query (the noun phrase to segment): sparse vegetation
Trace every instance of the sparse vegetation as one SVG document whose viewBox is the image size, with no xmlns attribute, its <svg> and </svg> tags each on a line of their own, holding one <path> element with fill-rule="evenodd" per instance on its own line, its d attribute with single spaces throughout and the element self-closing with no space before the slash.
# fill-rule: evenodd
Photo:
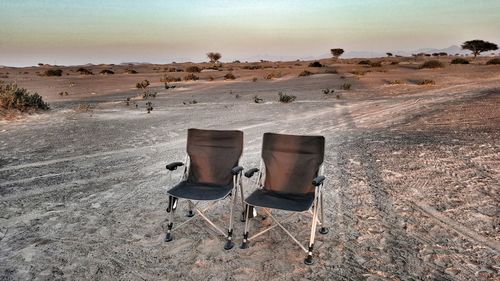
<svg viewBox="0 0 500 281">
<path fill-rule="evenodd" d="M 193 73 L 197 73 L 201 72 L 202 69 L 199 67 L 194 65 L 192 66 L 187 67 L 185 71 L 188 72 Z"/>
<path fill-rule="evenodd" d="M 262 69 L 263 67 L 260 65 L 246 65 L 241 68 L 243 69 L 254 70 L 258 69 Z"/>
<path fill-rule="evenodd" d="M 68 96 L 69 95 L 67 91 L 63 91 L 65 92 L 59 92 L 58 95 L 61 96 Z"/>
<path fill-rule="evenodd" d="M 255 97 L 254 95 L 254 102 L 257 103 L 262 103 L 265 101 L 263 99 L 256 95 Z"/>
<path fill-rule="evenodd" d="M 206 54 L 209 59 L 211 63 L 214 63 L 220 60 L 221 56 L 221 54 L 217 52 L 210 52 Z"/>
<path fill-rule="evenodd" d="M 87 103 L 82 103 L 84 104 L 79 104 L 78 106 L 74 108 L 75 111 L 80 112 L 92 112 L 94 108 L 95 107 L 91 104 Z"/>
<path fill-rule="evenodd" d="M 36 93 L 31 93 L 27 90 L 23 88 L 19 88 L 16 83 L 5 83 L 2 81 L 0 81 L 0 108 L 7 110 L 17 110 L 21 112 L 29 112 L 41 110 L 49 110 L 49 105 L 43 101 L 42 97 Z"/>
<path fill-rule="evenodd" d="M 153 105 L 151 101 L 148 101 L 146 104 L 147 113 L 149 114 L 153 109 Z"/>
<path fill-rule="evenodd" d="M 444 67 L 443 63 L 439 62 L 441 61 L 434 60 L 430 60 L 428 61 L 427 61 L 418 68 L 423 69 L 427 69 L 442 68 Z"/>
<path fill-rule="evenodd" d="M 100 74 L 105 75 L 110 75 L 114 74 L 114 71 L 107 69 L 103 69 L 105 70 L 100 71 Z"/>
<path fill-rule="evenodd" d="M 297 76 L 302 77 L 309 76 L 315 74 L 307 70 L 304 70 Z"/>
<path fill-rule="evenodd" d="M 127 69 L 125 72 L 125 73 L 130 74 L 137 74 L 138 72 L 136 70 L 132 69 Z"/>
<path fill-rule="evenodd" d="M 253 77 L 252 80 L 252 82 L 255 82 L 259 79 L 257 77 Z"/>
<path fill-rule="evenodd" d="M 312 67 L 323 67 L 323 66 L 319 61 L 315 61 L 311 63 L 307 66 Z"/>
<path fill-rule="evenodd" d="M 488 60 L 486 64 L 489 65 L 500 65 L 500 58 L 495 58 L 491 59 L 489 61 Z"/>
<path fill-rule="evenodd" d="M 281 78 L 282 76 L 281 72 L 276 72 L 278 73 L 273 72 L 271 73 L 270 73 L 264 76 L 265 79 L 267 80 L 271 80 L 275 78 Z"/>
<path fill-rule="evenodd" d="M 93 75 L 92 71 L 89 70 L 85 68 L 83 68 L 81 67 L 77 69 L 77 72 L 82 75 Z"/>
<path fill-rule="evenodd" d="M 385 54 L 389 57 L 392 57 L 394 55 L 392 53 L 388 52 Z"/>
<path fill-rule="evenodd" d="M 471 40 L 463 43 L 461 47 L 465 50 L 469 50 L 473 52 L 474 58 L 475 58 L 483 52 L 498 50 L 498 46 L 495 44 L 487 41 L 481 40 Z"/>
<path fill-rule="evenodd" d="M 185 75 L 183 79 L 186 81 L 190 81 L 190 80 L 194 81 L 199 80 L 199 77 L 196 75 L 192 73 L 189 73 L 191 74 L 187 74 L 186 77 Z"/>
<path fill-rule="evenodd" d="M 360 65 L 370 65 L 371 63 L 371 61 L 369 60 L 362 60 L 357 63 Z"/>
<path fill-rule="evenodd" d="M 225 81 L 226 80 L 233 80 L 237 78 L 230 72 L 228 73 L 224 76 Z"/>
<path fill-rule="evenodd" d="M 354 70 L 350 72 L 352 74 L 362 76 L 369 72 L 370 71 L 360 70 Z M 346 79 L 344 78 L 340 77 L 343 79 Z"/>
<path fill-rule="evenodd" d="M 331 89 L 331 90 L 327 88 L 328 89 L 324 89 L 322 90 L 323 94 L 327 95 L 332 94 L 336 91 L 333 89 Z"/>
<path fill-rule="evenodd" d="M 340 88 L 342 90 L 346 90 L 346 91 L 350 90 L 352 85 L 349 83 L 345 83 L 341 85 Z"/>
<path fill-rule="evenodd" d="M 338 59 L 344 52 L 344 50 L 340 48 L 335 48 L 330 50 L 332 55 L 335 59 Z"/>
<path fill-rule="evenodd" d="M 435 85 L 435 81 L 430 79 L 423 79 L 425 80 L 417 81 L 417 85 Z"/>
<path fill-rule="evenodd" d="M 391 85 L 398 85 L 403 83 L 399 80 L 392 80 L 394 81 L 389 81 L 388 84 Z"/>
<path fill-rule="evenodd" d="M 176 77 L 167 75 L 163 75 L 160 79 L 160 82 L 170 83 L 171 82 L 177 82 L 181 81 L 181 78 L 180 77 Z"/>
<path fill-rule="evenodd" d="M 296 100 L 296 96 L 292 95 L 288 95 L 283 93 L 284 92 L 279 92 L 278 94 L 279 98 L 279 102 L 284 103 L 290 103 Z"/>
<path fill-rule="evenodd" d="M 63 73 L 62 69 L 49 69 L 44 72 L 45 76 L 62 76 L 62 72 Z"/>
<path fill-rule="evenodd" d="M 454 59 L 449 63 L 454 64 L 469 64 L 469 61 L 467 59 L 461 58 L 456 58 Z"/>
<path fill-rule="evenodd" d="M 371 62 L 370 65 L 372 67 L 381 67 L 382 65 L 382 63 L 378 61 L 376 62 Z"/>
</svg>

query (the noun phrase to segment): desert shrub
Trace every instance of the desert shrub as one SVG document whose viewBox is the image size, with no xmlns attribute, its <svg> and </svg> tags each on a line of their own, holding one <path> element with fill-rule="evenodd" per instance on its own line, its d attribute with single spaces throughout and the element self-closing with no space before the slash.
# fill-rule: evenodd
<svg viewBox="0 0 500 281">
<path fill-rule="evenodd" d="M 312 67 L 323 67 L 323 66 L 320 62 L 316 61 L 315 61 L 311 63 L 307 66 Z"/>
<path fill-rule="evenodd" d="M 83 68 L 81 67 L 77 69 L 77 72 L 82 75 L 93 75 L 92 71 L 89 70 L 85 68 Z"/>
<path fill-rule="evenodd" d="M 153 109 L 153 105 L 151 101 L 147 101 L 149 102 L 146 102 L 146 108 L 148 115 Z"/>
<path fill-rule="evenodd" d="M 338 71 L 335 69 L 328 69 L 324 72 L 326 73 L 333 74 L 338 74 Z"/>
<path fill-rule="evenodd" d="M 331 90 L 327 88 L 328 89 L 324 89 L 322 90 L 323 94 L 327 95 L 332 94 L 336 91 L 333 89 L 331 89 Z"/>
<path fill-rule="evenodd" d="M 191 100 L 187 102 L 183 102 L 184 105 L 189 104 L 196 104 L 199 102 L 197 101 L 193 99 L 194 100 Z"/>
<path fill-rule="evenodd" d="M 370 65 L 372 67 L 381 67 L 382 65 L 382 63 L 380 62 L 371 62 Z"/>
<path fill-rule="evenodd" d="M 147 91 L 143 93 L 142 96 L 143 99 L 154 98 L 155 98 L 157 94 L 156 92 L 151 92 Z"/>
<path fill-rule="evenodd" d="M 132 69 L 127 69 L 125 72 L 128 74 L 137 74 L 138 72 L 136 70 Z"/>
<path fill-rule="evenodd" d="M 284 103 L 290 103 L 296 100 L 296 96 L 292 95 L 282 94 L 284 93 L 280 92 L 278 94 L 279 98 L 279 102 Z"/>
<path fill-rule="evenodd" d="M 105 70 L 100 71 L 100 74 L 105 75 L 110 75 L 114 74 L 114 71 L 107 69 L 103 69 Z"/>
<path fill-rule="evenodd" d="M 499 65 L 500 63 L 500 58 L 494 58 L 492 59 L 491 59 L 485 64 L 490 65 Z"/>
<path fill-rule="evenodd" d="M 397 65 L 400 63 L 398 61 L 395 61 L 391 62 L 391 65 Z"/>
<path fill-rule="evenodd" d="M 141 81 L 137 83 L 136 84 L 136 88 L 139 89 L 146 89 L 150 84 L 149 80 L 144 80 L 142 81 Z"/>
<path fill-rule="evenodd" d="M 225 81 L 226 80 L 233 80 L 237 78 L 230 72 L 228 73 L 224 76 Z"/>
<path fill-rule="evenodd" d="M 181 81 L 181 78 L 180 77 L 176 77 L 165 75 L 164 75 L 160 78 L 160 82 L 164 82 L 166 83 L 173 82 L 177 82 Z"/>
<path fill-rule="evenodd" d="M 193 73 L 197 73 L 201 72 L 201 68 L 197 66 L 190 66 L 188 67 L 187 67 L 185 71 L 188 72 Z"/>
<path fill-rule="evenodd" d="M 191 74 L 187 74 L 186 77 L 185 75 L 183 79 L 186 81 L 190 81 L 191 80 L 195 81 L 199 79 L 200 78 L 196 75 L 192 73 L 189 73 Z"/>
<path fill-rule="evenodd" d="M 343 84 L 339 87 L 343 90 L 350 90 L 352 85 L 349 83 L 345 83 Z"/>
<path fill-rule="evenodd" d="M 435 60 L 430 60 L 428 61 L 427 61 L 419 67 L 421 68 L 419 69 L 426 69 L 441 68 L 445 66 L 439 61 Z"/>
<path fill-rule="evenodd" d="M 5 84 L 0 81 L 0 108 L 8 110 L 18 110 L 22 112 L 25 112 L 41 110 L 49 110 L 49 105 L 43 101 L 42 97 L 36 93 L 31 94 L 29 91 L 23 88 L 19 88 L 17 84 L 11 83 Z"/>
<path fill-rule="evenodd" d="M 209 76 L 207 79 L 210 81 L 214 81 L 216 79 L 212 76 Z"/>
<path fill-rule="evenodd" d="M 360 65 L 370 65 L 372 62 L 369 60 L 362 60 L 357 63 Z"/>
<path fill-rule="evenodd" d="M 389 81 L 388 84 L 391 85 L 398 85 L 403 83 L 399 80 L 392 80 L 394 81 Z"/>
<path fill-rule="evenodd" d="M 354 70 L 349 73 L 356 75 L 360 75 L 360 76 L 364 75 L 370 71 L 358 70 Z"/>
<path fill-rule="evenodd" d="M 241 68 L 251 70 L 261 69 L 264 68 L 260 65 L 246 65 Z"/>
<path fill-rule="evenodd" d="M 74 109 L 75 111 L 80 112 L 92 112 L 94 108 L 93 104 L 85 103 L 84 104 L 80 104 L 76 107 Z"/>
<path fill-rule="evenodd" d="M 68 96 L 69 95 L 67 91 L 63 91 L 65 92 L 59 92 L 58 95 L 63 96 Z"/>
<path fill-rule="evenodd" d="M 313 73 L 307 70 L 302 71 L 301 74 L 300 72 L 298 76 L 301 77 L 313 75 Z"/>
<path fill-rule="evenodd" d="M 44 74 L 47 76 L 61 76 L 63 72 L 61 69 L 49 69 L 44 72 Z"/>
<path fill-rule="evenodd" d="M 257 77 L 253 77 L 252 80 L 252 82 L 255 82 L 259 79 Z"/>
<path fill-rule="evenodd" d="M 417 85 L 435 85 L 435 81 L 430 79 L 423 79 L 425 80 L 417 81 Z"/>
<path fill-rule="evenodd" d="M 255 97 L 254 95 L 254 102 L 257 103 L 262 103 L 265 101 L 263 99 L 256 95 Z"/>
<path fill-rule="evenodd" d="M 461 58 L 456 58 L 454 59 L 449 63 L 454 64 L 469 64 L 469 61 L 467 59 Z"/>
<path fill-rule="evenodd" d="M 270 73 L 264 76 L 264 77 L 266 80 L 270 80 L 276 78 L 281 78 L 282 76 L 281 72 L 276 72 L 278 73 L 273 72 L 271 73 Z"/>
</svg>

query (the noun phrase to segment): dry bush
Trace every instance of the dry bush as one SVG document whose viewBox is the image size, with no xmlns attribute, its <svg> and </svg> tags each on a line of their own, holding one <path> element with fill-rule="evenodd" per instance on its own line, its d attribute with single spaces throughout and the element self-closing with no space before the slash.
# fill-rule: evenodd
<svg viewBox="0 0 500 281">
<path fill-rule="evenodd" d="M 370 65 L 372 67 L 381 67 L 382 65 L 382 63 L 380 62 L 371 62 Z"/>
<path fill-rule="evenodd" d="M 370 65 L 371 63 L 371 61 L 369 60 L 362 60 L 357 63 L 360 65 Z"/>
<path fill-rule="evenodd" d="M 443 63 L 439 62 L 441 61 L 434 60 L 430 60 L 428 61 L 427 61 L 418 68 L 423 69 L 427 69 L 442 68 L 444 67 Z"/>
<path fill-rule="evenodd" d="M 281 78 L 282 76 L 281 72 L 276 72 L 278 73 L 273 72 L 271 73 L 270 73 L 264 76 L 264 77 L 266 80 L 270 80 L 276 78 Z"/>
<path fill-rule="evenodd" d="M 85 68 L 83 68 L 81 67 L 77 69 L 77 72 L 82 75 L 93 75 L 92 71 L 89 70 Z"/>
<path fill-rule="evenodd" d="M 129 69 L 125 70 L 125 73 L 130 74 L 137 74 L 138 72 L 136 70 L 132 69 Z"/>
<path fill-rule="evenodd" d="M 425 80 L 417 81 L 417 85 L 435 85 L 435 81 L 430 79 L 423 79 Z"/>
<path fill-rule="evenodd" d="M 263 67 L 260 65 L 246 65 L 241 68 L 243 69 L 254 70 L 258 69 L 262 69 Z"/>
<path fill-rule="evenodd" d="M 309 76 L 315 74 L 307 70 L 305 70 L 303 71 L 297 76 L 302 77 Z"/>
<path fill-rule="evenodd" d="M 186 77 L 185 75 L 183 79 L 186 81 L 191 81 L 189 80 L 195 81 L 199 79 L 200 78 L 196 75 L 192 73 L 189 73 L 191 74 L 187 74 Z"/>
<path fill-rule="evenodd" d="M 350 90 L 352 85 L 349 83 L 345 83 L 341 85 L 340 88 L 342 90 Z"/>
<path fill-rule="evenodd" d="M 485 64 L 490 65 L 500 65 L 500 58 L 494 58 L 492 59 L 491 59 Z"/>
<path fill-rule="evenodd" d="M 255 82 L 259 79 L 257 77 L 253 77 L 252 80 L 252 82 Z"/>
<path fill-rule="evenodd" d="M 284 103 L 290 103 L 296 100 L 296 96 L 292 95 L 282 94 L 284 93 L 280 92 L 278 94 L 279 98 L 279 102 Z"/>
<path fill-rule="evenodd" d="M 461 58 L 457 58 L 453 59 L 450 63 L 451 64 L 469 64 L 469 61 L 467 59 Z"/>
<path fill-rule="evenodd" d="M 17 84 L 11 83 L 6 84 L 2 81 L 0 81 L 0 108 L 7 110 L 17 110 L 23 112 L 28 112 L 40 110 L 49 110 L 49 105 L 43 101 L 42 97 L 36 93 L 31 94 L 29 91 L 23 88 L 19 88 Z"/>
<path fill-rule="evenodd" d="M 307 66 L 312 67 L 323 67 L 323 66 L 319 61 L 315 61 L 311 63 Z"/>
<path fill-rule="evenodd" d="M 262 103 L 265 101 L 263 99 L 256 95 L 255 97 L 254 95 L 254 103 Z"/>
<path fill-rule="evenodd" d="M 141 81 L 137 83 L 136 84 L 136 88 L 139 89 L 146 89 L 150 84 L 149 80 L 144 80 L 142 81 Z"/>
<path fill-rule="evenodd" d="M 224 76 L 225 81 L 226 80 L 233 80 L 237 78 L 230 72 L 228 73 Z"/>
<path fill-rule="evenodd" d="M 394 81 L 389 81 L 388 84 L 391 85 L 398 85 L 403 83 L 399 80 L 392 80 Z"/>
<path fill-rule="evenodd" d="M 105 75 L 110 75 L 114 74 L 114 71 L 107 69 L 103 69 L 105 70 L 100 71 L 100 74 Z"/>
<path fill-rule="evenodd" d="M 191 66 L 187 67 L 185 71 L 188 72 L 193 73 L 197 73 L 201 72 L 202 69 L 200 67 L 196 66 Z"/>
<path fill-rule="evenodd" d="M 74 109 L 75 111 L 80 112 L 92 112 L 94 108 L 93 104 L 85 103 L 84 104 L 80 104 L 76 107 Z"/>
<path fill-rule="evenodd" d="M 45 76 L 61 76 L 63 72 L 62 69 L 49 69 L 44 72 Z"/>
<path fill-rule="evenodd" d="M 358 75 L 362 76 L 371 71 L 359 70 L 354 70 L 350 72 L 351 74 Z"/>
</svg>

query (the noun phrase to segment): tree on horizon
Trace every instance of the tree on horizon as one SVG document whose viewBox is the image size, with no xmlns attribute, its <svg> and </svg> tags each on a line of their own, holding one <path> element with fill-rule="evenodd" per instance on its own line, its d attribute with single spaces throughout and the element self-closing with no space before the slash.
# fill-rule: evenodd
<svg viewBox="0 0 500 281">
<path fill-rule="evenodd" d="M 334 48 L 330 50 L 333 57 L 335 57 L 335 59 L 338 59 L 344 52 L 345 51 L 341 48 Z"/>
<path fill-rule="evenodd" d="M 463 48 L 461 49 L 473 51 L 472 52 L 475 59 L 482 52 L 493 51 L 498 49 L 498 46 L 495 44 L 487 41 L 481 40 L 472 40 L 464 42 L 461 46 Z"/>
<path fill-rule="evenodd" d="M 208 58 L 209 58 L 211 63 L 214 63 L 220 60 L 221 56 L 221 54 L 217 52 L 210 52 L 206 54 Z"/>
</svg>

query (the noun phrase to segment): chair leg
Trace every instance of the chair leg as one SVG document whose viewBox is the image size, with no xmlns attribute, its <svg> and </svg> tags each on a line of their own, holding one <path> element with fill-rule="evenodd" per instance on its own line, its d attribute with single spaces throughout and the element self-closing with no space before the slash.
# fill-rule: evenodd
<svg viewBox="0 0 500 281">
<path fill-rule="evenodd" d="M 188 212 L 186 216 L 189 217 L 193 217 L 194 215 L 193 208 L 193 204 L 191 200 L 188 200 Z"/>
<path fill-rule="evenodd" d="M 313 208 L 313 213 L 311 226 L 311 230 L 310 239 L 308 247 L 308 254 L 306 258 L 305 257 L 304 262 L 306 265 L 310 265 L 314 264 L 314 260 L 312 256 L 315 238 L 316 227 L 317 223 L 318 207 L 318 197 L 316 197 L 316 201 Z"/>
<path fill-rule="evenodd" d="M 234 246 L 234 242 L 232 241 L 233 229 L 233 213 L 234 205 L 236 204 L 238 192 L 237 191 L 237 186 L 234 186 L 234 191 L 232 194 L 232 196 L 230 204 L 230 210 L 229 225 L 227 237 L 227 240 L 224 246 L 224 250 L 229 250 L 233 248 Z M 233 181 L 237 183 L 237 180 Z"/>
<path fill-rule="evenodd" d="M 167 212 L 170 213 L 170 217 L 169 222 L 167 226 L 167 231 L 166 235 L 164 239 L 165 242 L 169 242 L 173 240 L 173 237 L 171 233 L 173 227 L 174 215 L 176 208 L 177 198 L 173 197 L 174 196 L 169 196 L 169 201 L 168 205 Z"/>
<path fill-rule="evenodd" d="M 241 249 L 245 249 L 248 248 L 248 225 L 250 209 L 250 205 L 248 204 L 246 204 L 245 219 L 245 227 L 244 232 L 243 239 L 242 243 L 240 247 Z"/>
<path fill-rule="evenodd" d="M 320 196 L 320 201 L 321 219 L 321 227 L 319 231 L 320 234 L 324 235 L 328 233 L 329 231 L 330 230 L 326 227 L 325 226 L 324 213 L 323 194 L 321 191 Z"/>
</svg>

